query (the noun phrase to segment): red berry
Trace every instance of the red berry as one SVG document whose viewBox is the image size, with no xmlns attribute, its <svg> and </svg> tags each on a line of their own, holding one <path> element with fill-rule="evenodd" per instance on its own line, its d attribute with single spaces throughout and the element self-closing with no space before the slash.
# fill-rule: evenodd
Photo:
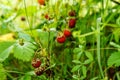
<svg viewBox="0 0 120 80">
<path fill-rule="evenodd" d="M 45 70 L 44 67 L 38 67 L 40 68 L 36 68 L 35 71 L 34 71 L 37 76 L 39 76 L 43 74 Z"/>
<path fill-rule="evenodd" d="M 62 36 L 58 36 L 57 38 L 57 42 L 60 43 L 64 43 L 66 40 L 66 38 L 63 34 Z"/>
<path fill-rule="evenodd" d="M 49 18 L 48 14 L 45 14 L 45 18 L 48 20 L 50 20 L 50 16 Z"/>
<path fill-rule="evenodd" d="M 38 0 L 38 3 L 41 5 L 45 5 L 45 0 Z"/>
<path fill-rule="evenodd" d="M 64 30 L 64 34 L 66 37 L 70 37 L 71 35 L 71 31 L 66 29 Z"/>
<path fill-rule="evenodd" d="M 70 19 L 69 18 L 69 23 L 68 24 L 70 28 L 74 28 L 76 23 L 76 19 L 74 18 Z"/>
<path fill-rule="evenodd" d="M 74 10 L 72 10 L 69 12 L 69 16 L 75 16 L 76 14 Z"/>
<path fill-rule="evenodd" d="M 41 62 L 39 58 L 34 59 L 32 61 L 32 65 L 34 68 L 38 68 L 41 64 Z"/>
</svg>

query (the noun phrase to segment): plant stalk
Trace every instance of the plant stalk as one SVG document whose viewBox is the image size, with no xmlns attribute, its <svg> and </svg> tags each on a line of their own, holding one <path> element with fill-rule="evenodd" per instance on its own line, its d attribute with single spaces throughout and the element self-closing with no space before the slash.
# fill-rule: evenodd
<svg viewBox="0 0 120 80">
<path fill-rule="evenodd" d="M 100 28 L 99 23 L 101 22 L 101 18 L 98 18 L 97 21 L 97 32 L 98 30 L 97 39 L 97 54 L 98 64 L 100 72 L 102 78 L 104 79 L 104 77 L 101 64 L 101 60 L 100 47 L 100 42 L 101 44 L 100 39 Z"/>
</svg>

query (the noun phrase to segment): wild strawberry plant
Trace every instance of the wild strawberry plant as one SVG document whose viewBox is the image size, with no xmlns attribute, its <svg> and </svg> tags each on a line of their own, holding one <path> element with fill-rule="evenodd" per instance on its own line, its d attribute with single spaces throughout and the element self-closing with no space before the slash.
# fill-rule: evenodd
<svg viewBox="0 0 120 80">
<path fill-rule="evenodd" d="M 120 41 L 120 37 L 119 33 L 120 29 L 120 2 L 116 0 L 105 0 L 107 1 L 101 0 L 61 0 L 38 0 L 34 1 L 34 0 L 28 1 L 30 0 L 25 0 L 9 1 L 1 0 L 0 3 L 0 80 L 38 80 L 36 79 L 43 80 L 53 80 L 51 79 L 60 80 L 115 80 L 119 80 L 120 74 L 119 70 L 120 62 L 120 44 L 119 46 Z"/>
</svg>

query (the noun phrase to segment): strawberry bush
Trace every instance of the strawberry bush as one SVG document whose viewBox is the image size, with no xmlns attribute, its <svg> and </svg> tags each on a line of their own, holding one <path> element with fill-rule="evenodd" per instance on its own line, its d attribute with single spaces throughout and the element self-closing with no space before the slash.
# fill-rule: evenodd
<svg viewBox="0 0 120 80">
<path fill-rule="evenodd" d="M 119 80 L 120 78 L 120 33 L 119 35 L 120 29 L 120 0 L 17 0 L 13 1 L 9 0 L 1 0 L 0 3 L 0 80 Z"/>
</svg>

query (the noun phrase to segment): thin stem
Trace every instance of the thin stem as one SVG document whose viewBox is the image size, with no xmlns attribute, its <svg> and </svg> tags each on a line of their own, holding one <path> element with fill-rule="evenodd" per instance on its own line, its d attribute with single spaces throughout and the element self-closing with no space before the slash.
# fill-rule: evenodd
<svg viewBox="0 0 120 80">
<path fill-rule="evenodd" d="M 100 28 L 99 23 L 102 21 L 98 19 L 100 18 L 98 18 L 97 23 L 97 29 L 98 33 L 97 36 L 97 54 L 98 64 L 100 71 L 101 76 L 104 80 L 104 77 L 101 64 L 101 60 L 100 47 L 100 42 L 101 44 L 100 39 Z"/>
<path fill-rule="evenodd" d="M 25 74 L 27 73 L 15 71 L 11 71 L 5 70 L 5 72 L 10 73 L 14 73 L 21 74 Z"/>
<path fill-rule="evenodd" d="M 32 29 L 30 23 L 28 16 L 26 4 L 25 0 L 24 0 L 24 4 L 26 17 L 28 22 L 31 34 L 32 36 L 33 32 L 32 34 Z"/>
<path fill-rule="evenodd" d="M 84 37 L 92 35 L 97 33 L 97 31 L 92 31 L 94 32 L 90 32 L 79 36 L 77 37 Z"/>
<path fill-rule="evenodd" d="M 100 50 L 115 50 L 120 49 L 120 48 L 100 48 Z M 88 51 L 94 51 L 98 49 L 96 48 L 92 48 L 94 49 L 88 49 Z"/>
</svg>

